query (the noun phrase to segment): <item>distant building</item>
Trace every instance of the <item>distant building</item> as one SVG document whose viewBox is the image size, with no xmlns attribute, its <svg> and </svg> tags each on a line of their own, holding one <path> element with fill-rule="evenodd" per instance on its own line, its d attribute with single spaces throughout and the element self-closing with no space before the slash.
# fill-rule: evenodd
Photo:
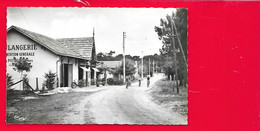
<svg viewBox="0 0 260 131">
<path fill-rule="evenodd" d="M 107 77 L 108 78 L 115 78 L 120 76 L 115 75 L 114 72 L 116 68 L 121 66 L 122 65 L 122 61 L 98 61 L 99 65 L 97 65 L 97 68 L 101 69 L 105 69 L 101 74 L 100 72 L 100 77 L 102 78 L 106 77 L 104 76 L 106 73 Z"/>
<path fill-rule="evenodd" d="M 97 61 L 100 63 L 99 66 L 96 67 L 105 67 L 109 68 L 114 69 L 121 66 L 122 65 L 122 61 Z"/>
<path fill-rule="evenodd" d="M 94 31 L 93 33 L 93 37 L 75 38 L 54 39 L 43 35 L 20 28 L 21 27 L 12 26 L 7 29 L 7 49 L 6 51 L 7 55 L 6 59 L 7 71 L 13 78 L 15 82 L 20 80 L 20 74 L 13 70 L 13 58 L 25 57 L 28 58 L 32 65 L 32 68 L 30 72 L 25 72 L 29 79 L 29 83 L 34 89 L 38 88 L 41 89 L 44 81 L 45 81 L 44 74 L 50 71 L 57 74 L 56 83 L 56 87 L 67 87 L 72 85 L 70 84 L 74 81 L 78 82 L 80 80 L 84 81 L 86 86 L 90 85 L 91 81 L 95 83 L 96 79 L 96 74 L 99 70 L 95 68 L 96 66 L 96 55 Z M 20 84 L 14 86 L 15 89 L 20 89 Z"/>
</svg>

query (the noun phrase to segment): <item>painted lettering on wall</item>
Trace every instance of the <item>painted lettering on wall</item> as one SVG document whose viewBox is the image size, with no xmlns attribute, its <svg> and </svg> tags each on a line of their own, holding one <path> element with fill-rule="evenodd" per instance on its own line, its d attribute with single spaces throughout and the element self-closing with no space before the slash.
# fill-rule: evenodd
<svg viewBox="0 0 260 131">
<path fill-rule="evenodd" d="M 8 66 L 13 66 L 14 61 L 13 57 L 12 59 L 7 59 Z M 28 59 L 28 62 L 33 63 L 33 60 L 32 59 Z"/>
<path fill-rule="evenodd" d="M 22 45 L 7 45 L 7 50 L 37 50 L 37 46 L 33 44 L 26 44 Z"/>
<path fill-rule="evenodd" d="M 31 44 L 22 44 L 20 45 L 7 45 L 7 57 L 8 57 L 7 61 L 9 66 L 12 66 L 13 61 L 14 63 L 13 57 L 19 58 L 20 57 L 26 57 L 35 56 L 35 52 L 33 51 L 37 50 L 37 45 Z M 33 60 L 29 58 L 29 62 L 31 62 L 32 64 Z"/>
<path fill-rule="evenodd" d="M 21 52 L 19 53 L 7 53 L 7 56 L 34 56 L 34 52 Z"/>
</svg>

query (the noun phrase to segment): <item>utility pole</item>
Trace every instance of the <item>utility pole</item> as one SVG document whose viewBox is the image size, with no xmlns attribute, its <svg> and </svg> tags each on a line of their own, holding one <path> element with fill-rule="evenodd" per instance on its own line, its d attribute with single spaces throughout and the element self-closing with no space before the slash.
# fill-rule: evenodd
<svg viewBox="0 0 260 131">
<path fill-rule="evenodd" d="M 171 24 L 172 38 L 172 44 L 173 52 L 174 56 L 173 65 L 175 72 L 176 83 L 177 91 L 177 95 L 179 93 L 178 80 L 177 64 L 176 53 L 175 43 L 174 38 L 175 35 L 173 34 L 175 34 L 173 28 L 173 21 L 171 17 Z"/>
<path fill-rule="evenodd" d="M 175 29 L 177 38 L 178 40 L 179 45 L 181 49 L 182 55 L 185 62 L 186 68 L 187 66 L 187 62 L 183 49 L 179 38 L 177 32 L 177 30 L 174 20 L 172 20 L 173 25 Z"/>
<path fill-rule="evenodd" d="M 107 85 L 107 68 L 105 64 L 103 63 L 105 62 L 100 63 L 103 64 L 101 66 L 104 71 L 105 71 L 104 74 L 105 81 L 105 85 Z"/>
<path fill-rule="evenodd" d="M 150 76 L 150 55 L 149 58 L 149 66 L 148 64 L 149 68 L 149 78 Z"/>
<path fill-rule="evenodd" d="M 158 61 L 156 61 L 156 69 L 155 67 L 156 71 L 156 74 L 158 74 L 158 65 L 157 67 Z"/>
<path fill-rule="evenodd" d="M 141 73 L 141 77 L 143 80 L 143 59 L 144 55 L 143 54 L 143 50 L 142 53 L 142 60 Z"/>
<path fill-rule="evenodd" d="M 123 32 L 123 80 L 124 84 L 126 80 L 125 77 L 126 79 L 125 72 L 125 44 L 126 32 Z"/>
<path fill-rule="evenodd" d="M 154 59 L 153 62 L 153 77 L 154 75 L 154 69 L 155 71 L 154 66 Z"/>
<path fill-rule="evenodd" d="M 179 45 L 181 49 L 182 54 L 186 68 L 185 72 L 184 71 L 184 76 L 188 75 L 186 73 L 187 73 L 187 69 L 188 65 L 187 64 L 187 60 L 184 53 L 181 42 L 179 38 L 178 31 L 176 27 L 176 25 L 173 19 L 173 23 L 176 33 L 176 34 L 178 41 Z M 186 87 L 186 83 L 185 85 L 186 81 L 185 83 L 185 77 L 183 80 L 184 87 Z"/>
</svg>

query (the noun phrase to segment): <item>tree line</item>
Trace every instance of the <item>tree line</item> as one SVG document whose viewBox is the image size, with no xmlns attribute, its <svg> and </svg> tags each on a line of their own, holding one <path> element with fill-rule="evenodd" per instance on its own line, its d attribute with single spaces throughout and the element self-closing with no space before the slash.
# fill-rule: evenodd
<svg viewBox="0 0 260 131">
<path fill-rule="evenodd" d="M 165 64 L 164 60 L 163 55 L 153 54 L 155 55 L 147 55 L 143 57 L 143 75 L 146 76 L 149 74 L 149 58 L 150 60 L 150 74 L 153 75 L 153 68 L 155 72 L 156 71 L 156 67 L 158 67 L 157 70 L 159 72 L 163 72 L 164 68 L 166 67 Z M 132 75 L 136 73 L 136 71 L 138 72 L 139 76 L 141 76 L 142 61 L 142 57 L 138 56 L 125 55 L 126 61 L 126 76 Z M 115 52 L 116 51 L 111 51 L 107 53 L 101 52 L 97 54 L 97 60 L 100 61 L 122 61 L 123 59 L 123 54 L 113 55 Z M 123 75 L 123 65 L 119 66 L 121 67 L 116 68 L 114 73 L 117 74 Z M 136 61 L 137 63 L 137 71 L 135 67 Z M 154 65 L 153 67 L 153 63 L 154 61 Z"/>
<path fill-rule="evenodd" d="M 188 37 L 187 30 L 188 27 L 187 22 L 188 18 L 187 17 L 187 9 L 181 8 L 170 14 L 167 14 L 165 19 L 161 18 L 160 20 L 160 24 L 159 26 L 155 26 L 155 32 L 157 33 L 158 37 L 162 42 L 162 47 L 160 50 L 161 55 L 165 56 L 166 60 L 168 78 L 169 80 L 169 76 L 174 76 L 178 77 L 176 79 L 180 80 L 181 84 L 185 85 L 186 87 L 187 79 L 187 35 Z"/>
<path fill-rule="evenodd" d="M 149 63 L 150 65 L 150 74 L 153 75 L 153 70 L 157 70 L 157 72 L 161 72 L 165 73 L 169 78 L 167 79 L 174 78 L 180 81 L 180 85 L 186 86 L 187 80 L 187 35 L 188 37 L 187 30 L 187 9 L 178 9 L 171 14 L 167 14 L 165 18 L 160 18 L 160 25 L 154 27 L 155 32 L 157 33 L 158 37 L 162 42 L 162 47 L 163 48 L 159 49 L 160 53 L 161 54 L 147 55 L 143 57 L 143 72 L 145 76 L 149 74 Z M 136 56 L 126 55 L 126 69 L 127 75 L 131 75 L 135 73 L 134 65 L 136 60 L 138 64 L 138 74 L 141 75 L 141 56 Z M 115 55 L 115 51 L 111 51 L 107 53 L 101 52 L 97 54 L 98 61 L 123 61 L 123 55 L 121 54 Z M 123 68 L 122 66 L 117 69 L 115 73 L 119 74 L 123 74 Z M 150 58 L 150 63 L 148 62 Z M 155 63 L 153 67 L 153 62 Z"/>
</svg>

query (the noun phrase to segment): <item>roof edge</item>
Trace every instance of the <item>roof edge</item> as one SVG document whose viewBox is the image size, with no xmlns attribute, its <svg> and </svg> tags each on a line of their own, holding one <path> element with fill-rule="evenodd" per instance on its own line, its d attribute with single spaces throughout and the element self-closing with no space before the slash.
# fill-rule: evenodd
<svg viewBox="0 0 260 131">
<path fill-rule="evenodd" d="M 42 46 L 46 48 L 52 52 L 58 55 L 69 57 L 71 57 L 84 60 L 89 60 L 91 59 L 82 58 L 84 57 L 71 56 L 65 55 L 67 54 L 60 53 L 46 46 L 36 39 L 33 38 L 29 36 L 21 30 L 19 28 L 21 27 L 17 27 L 13 25 L 11 26 L 7 29 L 7 33 L 8 32 L 13 29 L 14 29 L 25 36 L 34 41 Z M 43 35 L 44 36 L 54 40 L 60 43 L 60 42 L 55 39 L 51 38 L 47 36 Z M 74 50 L 73 52 L 75 53 Z M 33 33 L 35 33 L 34 31 Z M 42 35 L 41 33 L 40 35 Z"/>
</svg>

